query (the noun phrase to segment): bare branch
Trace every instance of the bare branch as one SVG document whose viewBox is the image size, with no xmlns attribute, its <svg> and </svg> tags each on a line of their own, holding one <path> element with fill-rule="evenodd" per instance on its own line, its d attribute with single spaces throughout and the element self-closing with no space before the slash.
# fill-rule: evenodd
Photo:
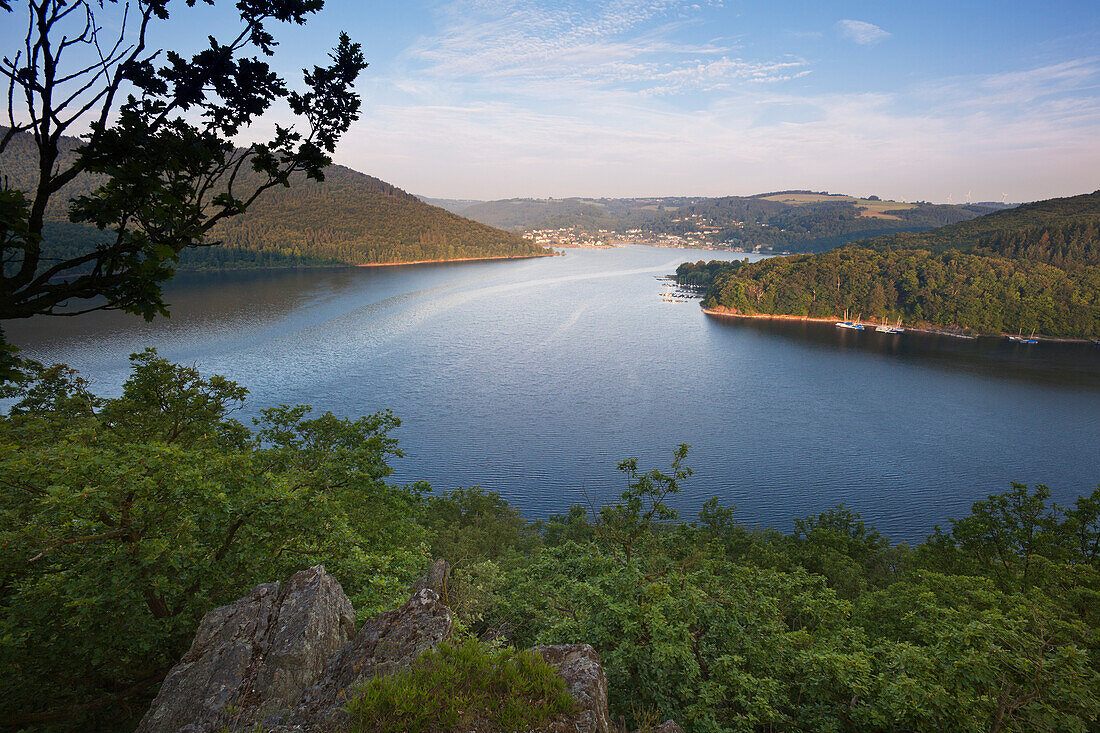
<svg viewBox="0 0 1100 733">
<path fill-rule="evenodd" d="M 54 542 L 43 549 L 27 561 L 29 564 L 35 562 L 43 557 L 50 551 L 64 546 L 81 543 L 96 542 L 125 535 L 130 532 L 130 528 L 118 528 L 104 533 L 64 539 Z"/>
</svg>

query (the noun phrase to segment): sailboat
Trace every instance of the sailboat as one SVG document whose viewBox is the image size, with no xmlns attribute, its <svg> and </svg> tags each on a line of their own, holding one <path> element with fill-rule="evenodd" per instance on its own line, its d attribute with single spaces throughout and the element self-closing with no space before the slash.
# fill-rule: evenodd
<svg viewBox="0 0 1100 733">
<path fill-rule="evenodd" d="M 864 328 L 862 324 L 856 323 L 848 320 L 848 312 L 846 309 L 844 316 L 845 320 L 834 323 L 836 327 L 855 330 L 863 330 Z"/>
<path fill-rule="evenodd" d="M 1029 345 L 1033 345 L 1038 344 L 1038 340 L 1034 339 L 1034 330 L 1029 337 L 1022 337 L 1022 330 L 1019 335 L 1008 335 L 1007 338 L 1010 342 Z"/>
<path fill-rule="evenodd" d="M 890 326 L 884 317 L 884 323 L 876 327 L 876 332 L 891 334 L 898 334 L 903 333 L 904 330 L 900 326 L 901 319 L 899 318 L 896 325 Z"/>
</svg>

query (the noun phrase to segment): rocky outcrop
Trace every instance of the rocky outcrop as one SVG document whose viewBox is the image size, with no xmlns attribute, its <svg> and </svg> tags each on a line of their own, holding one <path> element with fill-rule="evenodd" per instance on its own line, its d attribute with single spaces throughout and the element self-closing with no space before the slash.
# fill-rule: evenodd
<svg viewBox="0 0 1100 733">
<path fill-rule="evenodd" d="M 354 634 L 354 610 L 339 583 L 320 566 L 296 573 L 285 583 L 262 584 L 234 604 L 211 610 L 203 619 L 189 651 L 167 675 L 154 702 L 138 727 L 139 733 L 195 732 L 248 726 L 270 714 L 289 709 L 307 688 L 314 684 L 332 656 L 347 644 Z"/>
<path fill-rule="evenodd" d="M 436 647 L 451 634 L 453 625 L 451 611 L 440 602 L 438 594 L 430 589 L 424 588 L 417 591 L 401 608 L 387 612 L 365 624 L 356 637 L 334 656 L 316 685 L 304 692 L 288 719 L 299 730 L 338 730 L 346 716 L 343 711 L 349 690 L 362 679 L 404 671 L 422 652 Z"/>
<path fill-rule="evenodd" d="M 417 580 L 411 588 L 411 593 L 415 595 L 419 591 L 425 589 L 432 590 L 445 600 L 448 596 L 447 592 L 450 575 L 450 565 L 445 560 L 439 559 L 432 563 L 426 574 Z"/>
<path fill-rule="evenodd" d="M 138 727 L 138 733 L 198 733 L 259 730 L 281 733 L 314 733 L 339 731 L 347 720 L 344 708 L 350 690 L 362 680 L 406 670 L 423 651 L 436 647 L 453 632 L 452 614 L 439 598 L 445 590 L 450 567 L 438 560 L 414 586 L 412 595 L 405 604 L 368 622 L 355 634 L 354 611 L 339 583 L 320 566 L 296 573 L 285 583 L 262 584 L 232 605 L 214 609 L 203 618 L 191 648 L 167 676 L 155 700 Z M 552 720 L 540 730 L 549 733 L 608 733 L 612 729 L 607 706 L 607 680 L 597 652 L 587 644 L 537 647 L 536 651 L 560 674 L 577 705 L 576 712 Z"/>
<path fill-rule="evenodd" d="M 452 632 L 452 615 L 432 589 L 420 589 L 401 608 L 382 614 L 355 633 L 354 610 L 339 583 L 320 566 L 297 573 L 284 584 L 262 584 L 234 604 L 212 610 L 204 618 L 190 650 L 170 672 L 138 729 L 138 733 L 197 733 L 209 731 L 278 730 L 296 731 L 331 730 L 338 726 L 347 691 L 361 679 L 406 669 L 425 649 L 434 648 Z"/>
<path fill-rule="evenodd" d="M 577 710 L 574 714 L 553 719 L 544 730 L 548 733 L 607 733 L 611 728 L 607 697 L 607 679 L 597 652 L 588 643 L 558 646 L 540 646 L 535 649 L 551 667 L 555 669 L 565 682 L 567 690 L 576 702 Z"/>
</svg>

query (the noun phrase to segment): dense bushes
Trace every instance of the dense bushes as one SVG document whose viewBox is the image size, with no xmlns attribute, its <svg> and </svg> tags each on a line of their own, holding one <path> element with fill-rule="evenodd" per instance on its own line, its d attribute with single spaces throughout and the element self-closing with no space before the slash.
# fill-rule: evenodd
<svg viewBox="0 0 1100 733">
<path fill-rule="evenodd" d="M 557 693 L 521 650 L 537 643 L 590 643 L 600 652 L 609 678 L 611 712 L 631 725 L 673 718 L 690 731 L 1096 730 L 1100 716 L 1100 489 L 1065 509 L 1051 505 L 1047 488 L 1019 486 L 975 504 L 972 512 L 916 547 L 892 544 L 845 506 L 797 522 L 791 534 L 738 524 L 735 509 L 708 500 L 695 521 L 683 521 L 668 502 L 691 479 L 686 446 L 677 450 L 668 471 L 644 470 L 631 460 L 620 463 L 627 488 L 619 501 L 592 513 L 579 506 L 540 522 L 526 523 L 500 496 L 473 488 L 432 497 L 423 485 L 401 488 L 386 484 L 396 419 L 384 412 L 352 422 L 290 406 L 265 410 L 251 430 L 232 418 L 246 391 L 227 380 L 169 364 L 149 351 L 134 356 L 134 370 L 120 397 L 103 401 L 64 367 L 36 368 L 8 395 L 13 404 L 0 429 L 0 720 L 33 727 L 125 729 L 138 717 L 163 673 L 186 649 L 203 612 L 245 594 L 254 585 L 321 561 L 338 577 L 363 617 L 398 604 L 431 557 L 441 555 L 455 564 L 446 599 L 456 613 L 456 639 L 407 676 L 369 684 L 354 711 L 360 728 L 413 725 L 444 728 L 460 708 L 431 702 L 429 691 L 467 701 L 496 725 L 524 727 L 528 712 L 557 710 Z M 490 653 L 475 637 L 508 647 Z"/>
<path fill-rule="evenodd" d="M 0 430 L 0 720 L 38 722 L 58 717 L 78 722 L 84 718 L 65 713 L 70 706 L 101 721 L 137 712 L 128 701 L 137 693 L 146 694 L 189 645 L 201 615 L 214 606 L 233 601 L 253 586 L 322 562 L 343 581 L 358 611 L 370 616 L 403 600 L 406 577 L 422 568 L 427 556 L 423 530 L 415 523 L 418 496 L 385 484 L 388 457 L 398 453 L 390 432 L 398 421 L 386 412 L 348 422 L 328 414 L 311 419 L 305 407 L 267 409 L 257 421 L 255 434 L 233 418 L 247 390 L 221 377 L 204 378 L 193 369 L 171 365 L 148 351 L 133 357 L 134 369 L 119 398 L 104 401 L 90 394 L 75 375 L 61 367 L 34 370 Z"/>
</svg>

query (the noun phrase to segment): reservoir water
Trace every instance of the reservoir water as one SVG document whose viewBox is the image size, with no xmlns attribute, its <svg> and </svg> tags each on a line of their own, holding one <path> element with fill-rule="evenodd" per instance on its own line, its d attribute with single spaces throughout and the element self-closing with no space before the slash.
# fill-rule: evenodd
<svg viewBox="0 0 1100 733">
<path fill-rule="evenodd" d="M 676 444 L 688 442 L 694 475 L 673 504 L 691 519 L 705 500 L 716 495 L 747 523 L 789 529 L 793 519 L 845 503 L 894 540 L 920 541 L 935 525 L 965 514 L 972 502 L 1016 482 L 1048 484 L 1060 504 L 1100 484 L 1100 348 L 1089 346 L 1015 346 L 999 340 L 962 341 L 943 337 L 847 332 L 822 324 L 723 321 L 702 315 L 697 302 L 667 303 L 658 279 L 686 260 L 734 258 L 737 254 L 638 247 L 569 251 L 564 257 L 402 267 L 180 274 L 166 289 L 173 317 L 149 322 L 112 312 L 15 323 L 7 333 L 33 359 L 66 362 L 81 371 L 99 394 L 116 395 L 128 371 L 127 354 L 152 344 L 167 358 L 228 376 L 251 389 L 247 413 L 270 405 L 304 403 L 348 417 L 390 408 L 404 423 L 396 434 L 407 457 L 395 460 L 395 482 L 428 481 L 438 490 L 477 485 L 499 492 L 530 518 L 615 497 L 626 485 L 615 464 L 635 456 L 642 468 L 666 467 Z"/>
</svg>

